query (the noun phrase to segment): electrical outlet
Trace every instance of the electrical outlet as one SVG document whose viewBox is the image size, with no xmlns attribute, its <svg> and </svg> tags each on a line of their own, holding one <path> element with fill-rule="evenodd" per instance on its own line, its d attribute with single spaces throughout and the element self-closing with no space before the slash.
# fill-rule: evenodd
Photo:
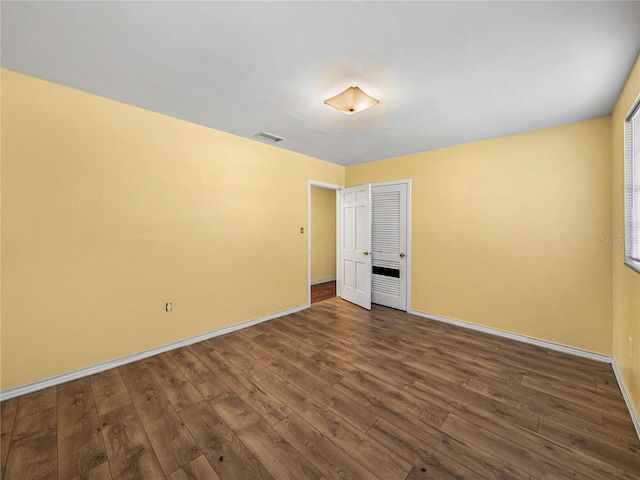
<svg viewBox="0 0 640 480">
<path fill-rule="evenodd" d="M 171 312 L 173 308 L 172 304 L 173 303 L 170 302 L 166 303 L 165 308 L 165 309 L 167 312 Z"/>
<path fill-rule="evenodd" d="M 632 337 L 628 337 L 629 351 L 629 358 L 632 359 L 633 357 L 633 341 Z"/>
</svg>

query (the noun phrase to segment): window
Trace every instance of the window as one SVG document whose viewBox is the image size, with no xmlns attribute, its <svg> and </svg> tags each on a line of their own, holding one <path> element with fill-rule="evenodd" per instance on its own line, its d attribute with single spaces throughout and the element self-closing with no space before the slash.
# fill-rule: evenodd
<svg viewBox="0 0 640 480">
<path fill-rule="evenodd" d="M 625 264 L 640 273 L 640 101 L 637 101 L 631 111 L 625 122 Z"/>
</svg>

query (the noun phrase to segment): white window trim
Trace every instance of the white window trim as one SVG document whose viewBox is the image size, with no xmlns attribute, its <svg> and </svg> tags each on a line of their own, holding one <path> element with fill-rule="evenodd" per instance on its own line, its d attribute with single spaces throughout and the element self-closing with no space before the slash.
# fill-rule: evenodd
<svg viewBox="0 0 640 480">
<path fill-rule="evenodd" d="M 624 199 L 625 203 L 624 224 L 625 240 L 624 263 L 640 274 L 640 98 L 638 96 L 625 120 Z"/>
</svg>

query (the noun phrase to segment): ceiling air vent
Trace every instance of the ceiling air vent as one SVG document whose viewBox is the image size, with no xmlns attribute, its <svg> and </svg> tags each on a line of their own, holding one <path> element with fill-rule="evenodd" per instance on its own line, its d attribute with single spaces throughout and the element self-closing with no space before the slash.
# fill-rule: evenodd
<svg viewBox="0 0 640 480">
<path fill-rule="evenodd" d="M 285 139 L 269 133 L 263 132 L 259 132 L 254 135 L 255 137 L 275 143 L 279 142 L 284 140 Z"/>
</svg>

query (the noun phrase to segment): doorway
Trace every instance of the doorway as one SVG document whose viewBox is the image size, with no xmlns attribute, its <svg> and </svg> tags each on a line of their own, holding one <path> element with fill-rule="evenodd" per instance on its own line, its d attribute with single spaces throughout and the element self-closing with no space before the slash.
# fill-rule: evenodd
<svg viewBox="0 0 640 480">
<path fill-rule="evenodd" d="M 308 304 L 316 303 L 336 296 L 337 234 L 337 192 L 342 188 L 341 186 L 310 180 L 308 190 L 308 281 L 309 290 Z"/>
</svg>

